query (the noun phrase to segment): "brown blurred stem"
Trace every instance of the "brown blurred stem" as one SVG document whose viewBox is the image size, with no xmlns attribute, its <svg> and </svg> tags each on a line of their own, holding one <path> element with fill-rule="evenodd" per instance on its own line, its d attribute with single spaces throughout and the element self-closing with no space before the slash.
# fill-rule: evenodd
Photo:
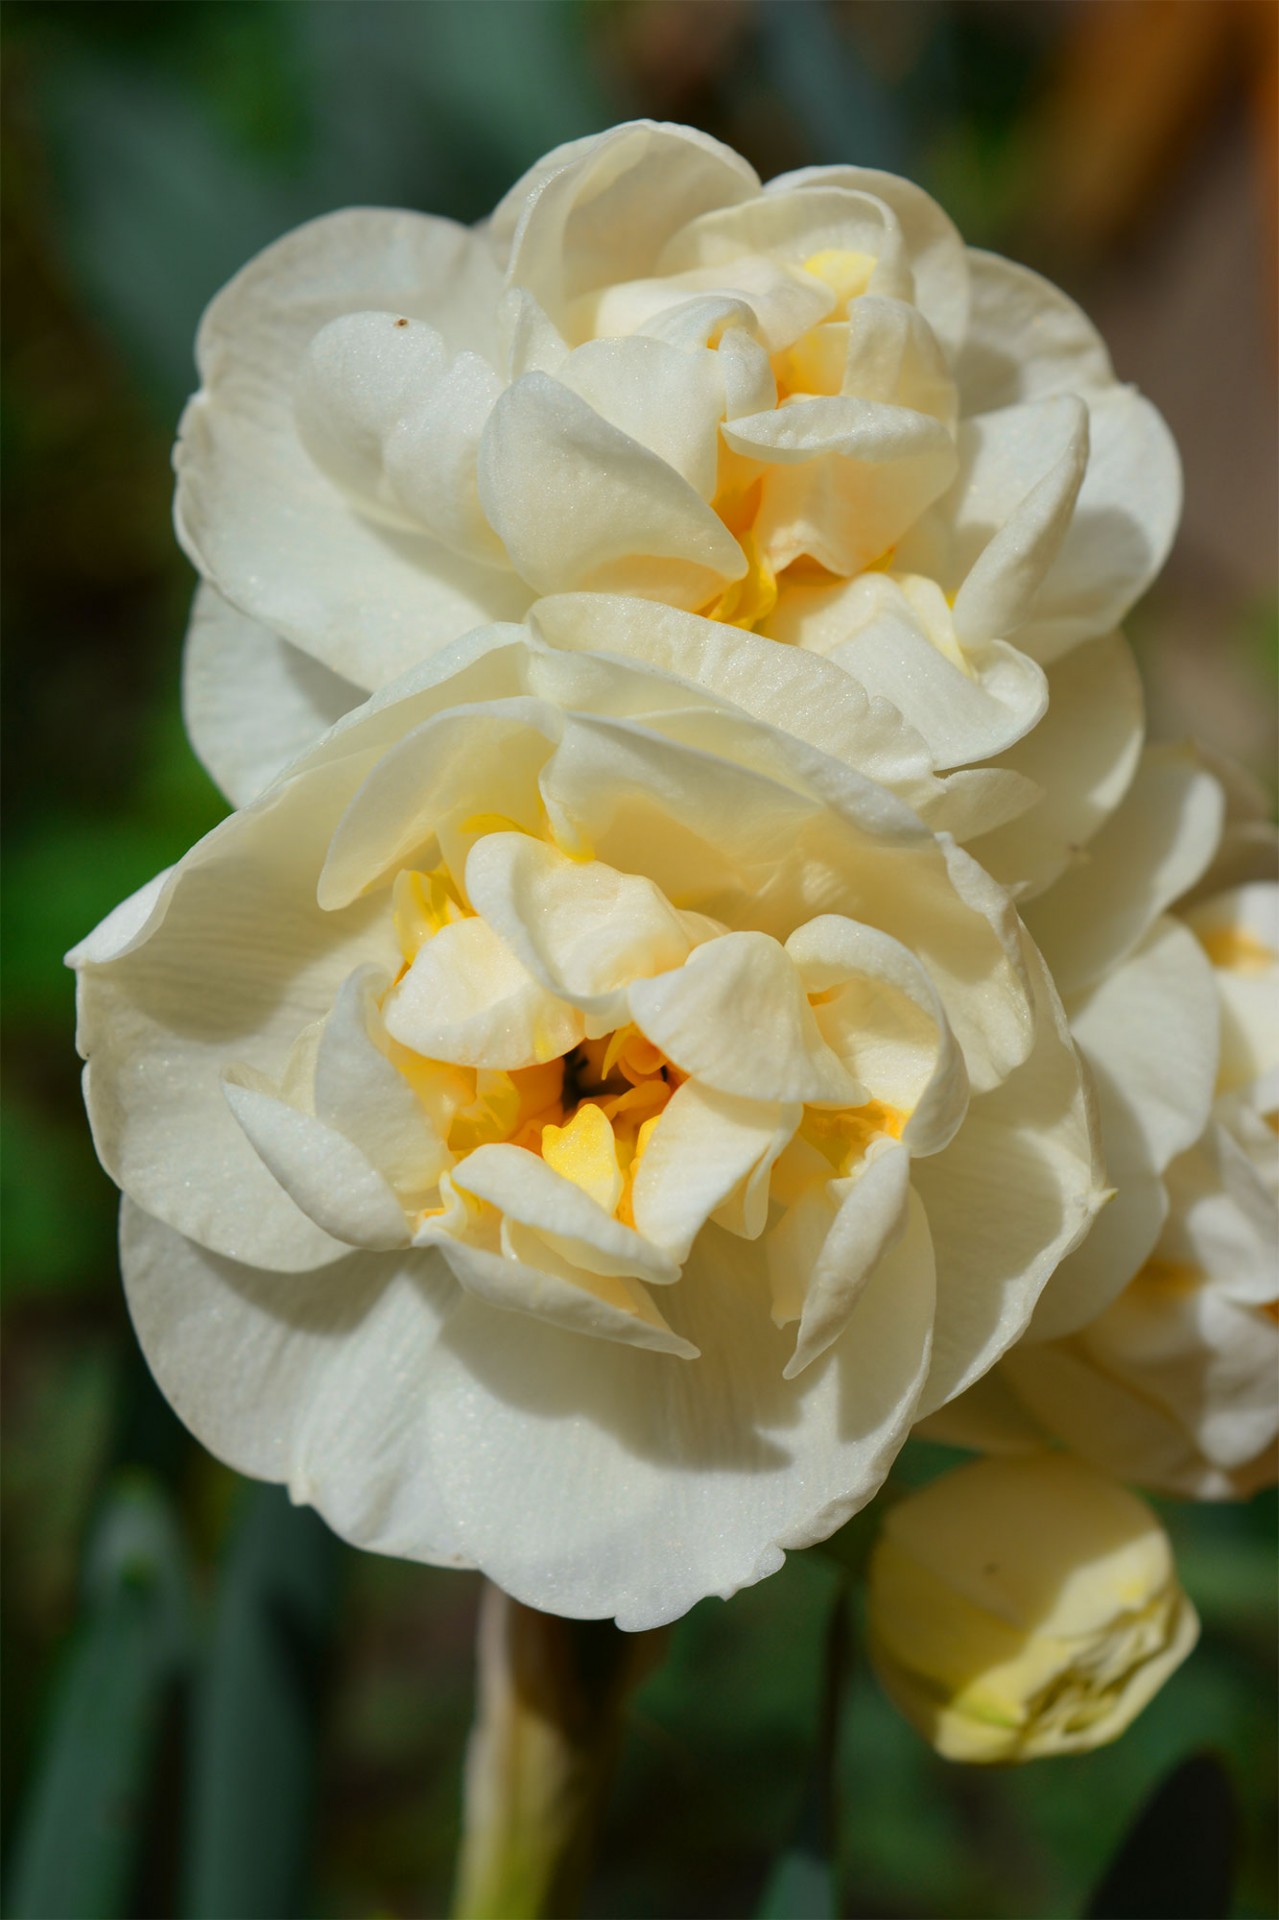
<svg viewBox="0 0 1279 1920">
<path fill-rule="evenodd" d="M 465 1765 L 463 1830 L 454 1920 L 544 1920 L 578 1913 L 617 1756 L 626 1700 L 664 1651 L 665 1631 L 623 1634 L 609 1621 L 574 1621 L 543 1614 L 514 1600 L 490 1584 L 482 1596 L 478 1635 L 478 1705 Z"/>
</svg>

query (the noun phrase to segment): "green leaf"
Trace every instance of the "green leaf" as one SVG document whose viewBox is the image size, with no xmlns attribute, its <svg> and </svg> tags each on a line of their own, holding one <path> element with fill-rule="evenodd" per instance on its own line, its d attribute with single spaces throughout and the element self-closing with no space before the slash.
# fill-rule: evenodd
<svg viewBox="0 0 1279 1920">
<path fill-rule="evenodd" d="M 151 1477 L 134 1472 L 121 1476 L 108 1493 L 90 1539 L 80 1622 L 57 1679 L 40 1758 L 17 1829 L 7 1907 L 11 1920 L 106 1920 L 134 1912 L 132 1896 L 143 1860 L 149 1793 L 166 1706 L 190 1653 L 187 1572 L 179 1528 L 167 1498 Z"/>
<path fill-rule="evenodd" d="M 232 1541 L 217 1598 L 212 1645 L 197 1687 L 184 1883 L 184 1910 L 196 1920 L 281 1920 L 302 1912 L 311 1839 L 324 1655 L 335 1624 L 340 1544 L 311 1510 L 293 1507 L 279 1487 L 254 1487 Z"/>
<path fill-rule="evenodd" d="M 1088 1908 L 1088 1920 L 1227 1920 L 1231 1907 L 1237 1817 L 1233 1790 L 1226 1769 L 1214 1754 L 1202 1751 L 1181 1762 L 1160 1784 L 1123 1841 Z"/>
</svg>

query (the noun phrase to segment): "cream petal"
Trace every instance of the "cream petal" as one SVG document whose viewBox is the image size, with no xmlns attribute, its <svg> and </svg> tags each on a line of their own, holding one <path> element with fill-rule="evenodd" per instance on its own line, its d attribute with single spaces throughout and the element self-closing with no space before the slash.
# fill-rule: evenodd
<svg viewBox="0 0 1279 1920">
<path fill-rule="evenodd" d="M 915 302 L 952 360 L 965 337 L 968 312 L 968 253 L 956 228 L 938 204 L 925 191 L 908 180 L 880 170 L 850 166 L 818 166 L 780 175 L 769 182 L 765 193 L 788 193 L 798 187 L 829 185 L 868 194 L 890 208 L 900 228 L 914 286 Z"/>
<path fill-rule="evenodd" d="M 984 414 L 1058 393 L 1082 394 L 1109 387 L 1115 378 L 1104 342 L 1080 307 L 1058 288 L 1028 268 L 986 251 L 967 249 L 971 308 L 957 369 L 964 415 Z"/>
<path fill-rule="evenodd" d="M 1000 1455 L 1041 1451 L 1051 1436 L 1036 1422 L 1007 1380 L 1005 1366 L 1001 1364 L 980 1378 L 955 1399 L 927 1416 L 916 1428 L 918 1438 L 972 1451 Z"/>
<path fill-rule="evenodd" d="M 1221 1296 L 1210 1285 L 1164 1292 L 1143 1286 L 1129 1289 L 1093 1327 L 1084 1331 L 1079 1344 L 1097 1364 L 1161 1407 L 1191 1433 L 1207 1461 L 1226 1470 L 1242 1468 L 1273 1443 L 1279 1430 L 1279 1329 L 1272 1320 Z"/>
<path fill-rule="evenodd" d="M 407 973 L 389 993 L 382 1010 L 390 1037 L 426 1058 L 486 1069 L 515 1069 L 551 1060 L 569 1051 L 585 1036 L 582 1016 L 535 980 L 517 955 L 483 918 L 471 917 L 448 924 L 421 947 Z"/>
<path fill-rule="evenodd" d="M 530 1229 L 514 1227 L 504 1235 L 506 1250 L 500 1255 L 442 1238 L 439 1247 L 457 1281 L 477 1300 L 502 1311 L 526 1315 L 562 1333 L 618 1343 L 626 1347 L 696 1360 L 699 1350 L 673 1332 L 641 1285 L 627 1277 L 595 1275 L 557 1255 L 546 1239 Z M 584 1368 L 595 1364 L 594 1354 L 580 1358 Z"/>
<path fill-rule="evenodd" d="M 969 849 L 997 880 L 1015 890 L 1019 899 L 1028 900 L 1041 893 L 1084 853 L 1088 842 L 1119 805 L 1136 772 L 1143 742 L 1144 712 L 1141 683 L 1130 648 L 1120 632 L 1081 644 L 1047 668 L 1048 707 L 1032 732 L 1001 757 L 1001 767 L 1035 781 L 1041 795 L 1025 812 L 972 842 Z"/>
<path fill-rule="evenodd" d="M 763 933 L 728 933 L 695 949 L 681 968 L 629 986 L 628 1001 L 635 1024 L 675 1065 L 720 1092 L 754 1100 L 859 1105 L 865 1094 L 823 1040 L 792 961 L 779 943 Z"/>
<path fill-rule="evenodd" d="M 484 242 L 463 228 L 423 215 L 352 209 L 297 228 L 251 262 L 212 303 L 202 323 L 197 349 L 203 386 L 184 414 L 175 455 L 178 483 L 175 513 L 180 541 L 201 572 L 230 602 L 337 673 L 366 688 L 383 684 L 420 656 L 482 621 L 522 612 L 529 596 L 519 582 L 462 560 L 423 535 L 396 529 L 359 512 L 305 451 L 294 419 L 293 384 L 308 344 L 326 323 L 345 313 L 376 308 L 392 316 L 429 322 L 451 348 L 485 350 L 500 296 L 497 274 Z"/>
<path fill-rule="evenodd" d="M 1062 416 L 1043 429 L 1048 439 L 1064 431 L 1065 445 L 1056 460 L 1033 483 L 997 526 L 965 575 L 954 600 L 954 629 L 961 640 L 970 643 L 1009 634 L 1023 624 L 1039 589 L 1069 530 L 1085 476 L 1089 449 L 1089 414 L 1082 402 L 1069 395 L 1044 403 Z M 969 495 L 964 505 L 970 512 L 987 504 Z"/>
<path fill-rule="evenodd" d="M 544 990 L 593 1015 L 622 1024 L 627 1016 L 625 990 L 631 981 L 681 966 L 693 946 L 679 915 L 657 887 L 642 875 L 624 874 L 601 862 L 574 860 L 529 835 L 494 833 L 475 842 L 466 865 L 466 887 L 473 906 Z"/>
<path fill-rule="evenodd" d="M 596 1275 L 633 1277 L 666 1286 L 679 1278 L 679 1265 L 668 1254 L 606 1211 L 579 1186 L 553 1171 L 536 1153 L 506 1143 L 478 1147 L 453 1169 L 451 1176 L 454 1186 L 496 1208 L 510 1220 L 532 1229 L 569 1263 Z"/>
<path fill-rule="evenodd" d="M 1069 1343 L 1019 1349 L 1008 1356 L 1001 1369 L 1035 1418 L 1090 1463 L 1138 1484 L 1200 1498 L 1229 1498 L 1235 1492 L 1227 1475 L 1208 1465 L 1181 1424 L 1129 1385 L 1108 1376 L 1073 1350 Z"/>
<path fill-rule="evenodd" d="M 342 985 L 319 1039 L 314 1072 L 314 1108 L 317 1118 L 350 1139 L 407 1204 L 421 1201 L 438 1180 L 451 1158 L 419 1099 L 385 1053 L 385 1030 L 378 1005 L 390 976 L 373 968 L 358 969 Z"/>
<path fill-rule="evenodd" d="M 847 672 L 870 696 L 891 703 L 910 729 L 926 742 L 934 767 L 949 768 L 1003 751 L 1034 727 L 1047 707 L 1048 691 L 1043 670 L 1013 648 L 995 641 L 971 652 L 961 669 L 938 648 L 898 583 L 884 575 L 866 574 L 848 582 L 802 584 L 785 590 L 763 628 L 771 637 L 821 653 Z"/>
<path fill-rule="evenodd" d="M 800 1106 L 740 1099 L 689 1079 L 678 1088 L 657 1121 L 640 1162 L 633 1186 L 632 1209 L 637 1230 L 683 1264 L 705 1222 L 747 1184 L 757 1188 L 739 1224 L 744 1238 L 758 1238 L 767 1217 L 767 1177 L 757 1184 L 750 1177 L 762 1167 L 765 1175 L 802 1118 Z"/>
<path fill-rule="evenodd" d="M 499 318 L 505 349 L 501 362 L 509 381 L 513 382 L 529 371 L 538 371 L 557 376 L 571 352 L 566 341 L 531 293 L 525 288 L 514 286 L 507 289 L 502 301 Z"/>
<path fill-rule="evenodd" d="M 872 1279 L 859 1305 L 856 1324 L 799 1383 L 780 1377 L 789 1341 L 769 1323 L 766 1282 L 752 1247 L 710 1226 L 698 1240 L 695 1275 L 662 1299 L 674 1326 L 701 1349 L 701 1359 L 679 1368 L 614 1342 L 601 1342 L 583 1367 L 578 1346 L 533 1320 L 508 1321 L 469 1302 L 450 1323 L 448 1341 L 419 1387 L 443 1497 L 462 1518 L 466 1550 L 498 1584 L 524 1602 L 576 1618 L 614 1615 L 625 1630 L 644 1629 L 675 1618 L 706 1593 L 729 1594 L 778 1570 L 785 1550 L 823 1539 L 875 1493 L 904 1437 L 926 1358 L 931 1299 L 928 1274 L 914 1271 L 893 1285 Z"/>
<path fill-rule="evenodd" d="M 744 329 L 769 354 L 780 352 L 824 319 L 836 303 L 832 290 L 818 279 L 758 255 L 745 254 L 723 263 L 647 279 L 604 286 L 574 302 L 565 321 L 575 338 L 609 338 L 643 332 L 671 340 L 672 345 L 687 345 L 690 325 L 704 335 L 696 344 L 710 344 L 704 333 L 711 306 L 718 308 L 716 324 Z M 695 320 L 689 309 L 691 304 L 701 309 Z"/>
<path fill-rule="evenodd" d="M 295 1502 L 314 1505 L 345 1539 L 403 1557 L 452 1566 L 469 1566 L 439 1491 L 423 1429 L 422 1381 L 425 1362 L 460 1295 L 442 1262 L 433 1253 L 350 1253 L 319 1271 L 291 1274 L 261 1271 L 207 1252 L 125 1200 L 121 1217 L 121 1262 L 131 1316 L 148 1363 L 175 1412 L 213 1454 L 242 1473 L 285 1484 Z"/>
<path fill-rule="evenodd" d="M 705 210 L 728 205 L 758 192 L 758 175 L 738 154 L 698 130 L 640 119 L 553 149 L 506 194 L 487 223 L 487 236 L 499 253 L 507 253 L 507 281 L 529 289 L 556 321 L 566 305 L 591 289 L 652 273 L 667 237 Z"/>
<path fill-rule="evenodd" d="M 1159 1177 L 1173 1157 L 1193 1145 L 1206 1123 L 1213 1095 L 1217 1050 L 1216 1009 L 1211 971 L 1192 937 L 1172 920 L 1160 920 L 1129 959 L 1101 982 L 1073 1013 L 1072 1028 L 1092 1072 L 1098 1098 L 1107 1174 L 1116 1191 L 1083 1244 L 1061 1262 L 1038 1303 L 1028 1337 L 1038 1340 L 1056 1339 L 1081 1328 L 1109 1305 L 1151 1253 L 1168 1209 Z"/>
<path fill-rule="evenodd" d="M 997 1088 L 972 1100 L 965 1122 L 944 1152 L 913 1164 L 912 1182 L 926 1209 L 937 1258 L 937 1304 L 932 1369 L 919 1414 L 933 1412 L 983 1374 L 1024 1331 L 1043 1287 L 1062 1258 L 1082 1238 L 1105 1198 L 1097 1126 L 1089 1091 L 1048 972 L 1030 943 L 1025 954 L 1034 984 L 1038 1017 L 1035 1046 L 1028 1059 Z"/>
<path fill-rule="evenodd" d="M 185 729 L 201 762 L 234 805 L 251 801 L 292 761 L 365 697 L 365 690 L 328 669 L 311 656 L 238 611 L 204 582 L 197 590 L 183 653 L 182 705 Z"/>
<path fill-rule="evenodd" d="M 913 954 L 889 935 L 839 916 L 823 916 L 797 929 L 785 943 L 809 997 L 821 995 L 815 1018 L 826 1042 L 872 1096 L 908 1116 L 902 1140 L 914 1156 L 935 1153 L 947 1144 L 962 1121 L 968 1104 L 968 1076 L 934 984 Z"/>
<path fill-rule="evenodd" d="M 341 1247 L 300 1212 L 265 1168 L 226 1104 L 220 1080 L 226 1062 L 236 1059 L 277 1080 L 299 1032 L 328 1012 L 343 980 L 361 963 L 390 967 L 395 948 L 379 907 L 355 906 L 338 917 L 320 911 L 313 884 L 330 832 L 364 764 L 358 756 L 288 780 L 214 830 L 171 873 L 141 926 L 136 914 L 108 960 L 100 937 L 83 951 L 79 987 L 80 1047 L 87 1060 L 86 1099 L 100 1157 L 118 1184 L 150 1212 L 217 1252 L 280 1269 L 297 1270 L 340 1257 Z"/>
<path fill-rule="evenodd" d="M 905 262 L 901 229 L 893 212 L 879 199 L 861 191 L 818 185 L 781 193 L 771 192 L 708 212 L 688 222 L 668 240 L 656 263 L 660 274 L 675 274 L 701 267 L 727 267 L 744 255 L 767 255 L 773 262 L 800 266 L 815 253 L 831 250 L 862 252 L 872 256 L 876 263 L 869 290 L 891 297 L 911 297 L 914 285 Z"/>
<path fill-rule="evenodd" d="M 328 843 L 317 894 L 324 908 L 335 909 L 388 881 L 399 868 L 409 865 L 449 829 L 464 837 L 466 820 L 496 814 L 535 832 L 542 826 L 537 780 L 563 722 L 544 702 L 517 697 L 443 707 L 403 733 L 390 712 L 389 744 L 376 758 Z M 445 854 L 465 853 L 465 847 L 449 845 Z"/>
<path fill-rule="evenodd" d="M 693 682 L 764 721 L 784 713 L 787 731 L 899 792 L 911 803 L 935 793 L 927 747 L 894 716 L 870 702 L 856 682 L 825 660 L 756 634 L 639 598 L 581 594 L 551 597 L 537 602 L 529 617 L 534 629 L 554 647 L 608 653 Z"/>
<path fill-rule="evenodd" d="M 873 1274 L 886 1265 L 896 1274 L 904 1267 L 923 1266 L 932 1284 L 936 1274 L 926 1215 L 910 1187 L 910 1155 L 903 1146 L 887 1141 L 877 1152 L 873 1147 L 856 1176 L 828 1183 L 835 1206 L 829 1228 L 809 1272 L 794 1352 L 783 1373 L 788 1380 L 798 1377 L 838 1339 L 853 1318 L 863 1290 Z M 767 1248 L 771 1258 L 785 1258 L 786 1246 L 775 1246 L 771 1237 Z"/>
<path fill-rule="evenodd" d="M 1155 578 L 1167 558 L 1181 513 L 1183 481 L 1175 442 L 1157 410 L 1131 388 L 1117 387 L 1089 394 L 1090 448 L 1088 467 L 1075 506 L 1074 516 L 1056 557 L 1037 591 L 1022 642 L 1045 664 L 1079 641 L 1113 629 Z"/>
<path fill-rule="evenodd" d="M 1133 951 L 1163 909 L 1192 886 L 1212 858 L 1221 830 L 1224 804 L 1220 785 L 1188 748 L 1162 746 L 1147 749 L 1122 805 L 1090 840 L 1085 861 L 1069 869 L 1025 910 L 1026 922 L 1050 965 L 1060 993 L 1069 1001 L 1087 990 Z"/>
<path fill-rule="evenodd" d="M 937 420 L 906 408 L 838 396 L 794 400 L 777 409 L 725 423 L 721 433 L 729 447 L 769 466 L 755 533 L 776 572 L 804 553 L 841 575 L 854 573 L 880 557 L 947 488 L 954 473 L 955 451 L 950 435 Z"/>
<path fill-rule="evenodd" d="M 1213 1098 L 1217 1055 L 1217 1024 L 1213 972 L 1195 938 L 1175 921 L 1165 917 L 1158 920 L 1132 954 L 1072 1009 L 1071 1026 L 1099 1084 L 1108 1084 L 1136 1115 L 1152 1163 L 1162 1172 L 1173 1157 L 1195 1144 L 1207 1123 Z"/>
<path fill-rule="evenodd" d="M 637 336 L 625 339 L 593 340 L 573 351 L 558 378 L 606 421 L 673 468 L 704 501 L 709 501 L 717 485 L 719 423 L 725 411 L 725 390 L 718 355 L 703 348 L 684 350 L 658 339 Z"/>
<path fill-rule="evenodd" d="M 849 311 L 847 351 L 840 391 L 846 396 L 895 405 L 931 416 L 952 429 L 957 411 L 955 387 L 937 340 L 922 313 L 909 303 L 866 294 L 852 301 Z"/>
<path fill-rule="evenodd" d="M 331 1126 L 275 1097 L 266 1078 L 241 1067 L 229 1069 L 223 1080 L 227 1102 L 248 1139 L 275 1180 L 294 1203 L 320 1230 L 349 1246 L 386 1251 L 406 1246 L 409 1238 L 404 1210 L 393 1189 L 357 1146 Z"/>
<path fill-rule="evenodd" d="M 504 393 L 490 416 L 479 454 L 479 489 L 484 508 L 522 577 L 540 593 L 582 589 L 636 591 L 692 607 L 702 604 L 744 573 L 746 562 L 733 536 L 688 481 L 657 454 L 612 424 L 570 388 L 546 375 L 531 372 Z"/>
<path fill-rule="evenodd" d="M 1197 904 L 1184 917 L 1209 954 L 1222 957 L 1214 973 L 1221 1005 L 1222 1049 L 1217 1090 L 1224 1092 L 1250 1087 L 1279 1066 L 1279 888 L 1273 882 L 1257 881 L 1226 889 Z"/>
<path fill-rule="evenodd" d="M 1274 1254 L 1276 1168 L 1274 1138 L 1263 1121 L 1265 1171 L 1252 1162 L 1229 1131 L 1214 1119 L 1194 1149 L 1172 1161 L 1166 1176 L 1171 1212 L 1158 1248 L 1162 1258 L 1201 1271 L 1223 1297 L 1254 1306 L 1273 1304 L 1279 1291 Z"/>
</svg>

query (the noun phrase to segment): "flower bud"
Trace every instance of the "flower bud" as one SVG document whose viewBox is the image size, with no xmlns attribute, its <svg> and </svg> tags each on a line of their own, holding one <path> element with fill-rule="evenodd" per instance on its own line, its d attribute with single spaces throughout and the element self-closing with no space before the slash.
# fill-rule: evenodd
<svg viewBox="0 0 1279 1920">
<path fill-rule="evenodd" d="M 890 1511 L 871 1561 L 869 1595 L 871 1653 L 879 1678 L 894 1703 L 944 1757 L 971 1762 L 1013 1761 L 1089 1749 L 1116 1739 L 1191 1650 L 1198 1636 L 1198 1616 L 1177 1583 L 1170 1542 L 1152 1511 L 1134 1495 L 1096 1471 L 1062 1454 L 978 1461 L 940 1477 Z"/>
</svg>

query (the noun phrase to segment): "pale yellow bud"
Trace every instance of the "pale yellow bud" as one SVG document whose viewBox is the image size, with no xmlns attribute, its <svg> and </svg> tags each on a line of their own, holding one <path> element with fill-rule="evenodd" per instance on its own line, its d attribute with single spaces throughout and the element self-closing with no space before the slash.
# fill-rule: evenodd
<svg viewBox="0 0 1279 1920">
<path fill-rule="evenodd" d="M 971 1762 L 1014 1761 L 1093 1748 L 1117 1738 L 1191 1650 L 1200 1630 L 1193 1607 L 1177 1583 L 1170 1544 L 1156 1516 L 1144 1503 L 1109 1478 L 1063 1454 L 977 1461 L 941 1477 L 890 1510 L 871 1562 L 869 1588 L 871 1655 L 882 1683 L 895 1704 L 944 1757 Z"/>
</svg>

